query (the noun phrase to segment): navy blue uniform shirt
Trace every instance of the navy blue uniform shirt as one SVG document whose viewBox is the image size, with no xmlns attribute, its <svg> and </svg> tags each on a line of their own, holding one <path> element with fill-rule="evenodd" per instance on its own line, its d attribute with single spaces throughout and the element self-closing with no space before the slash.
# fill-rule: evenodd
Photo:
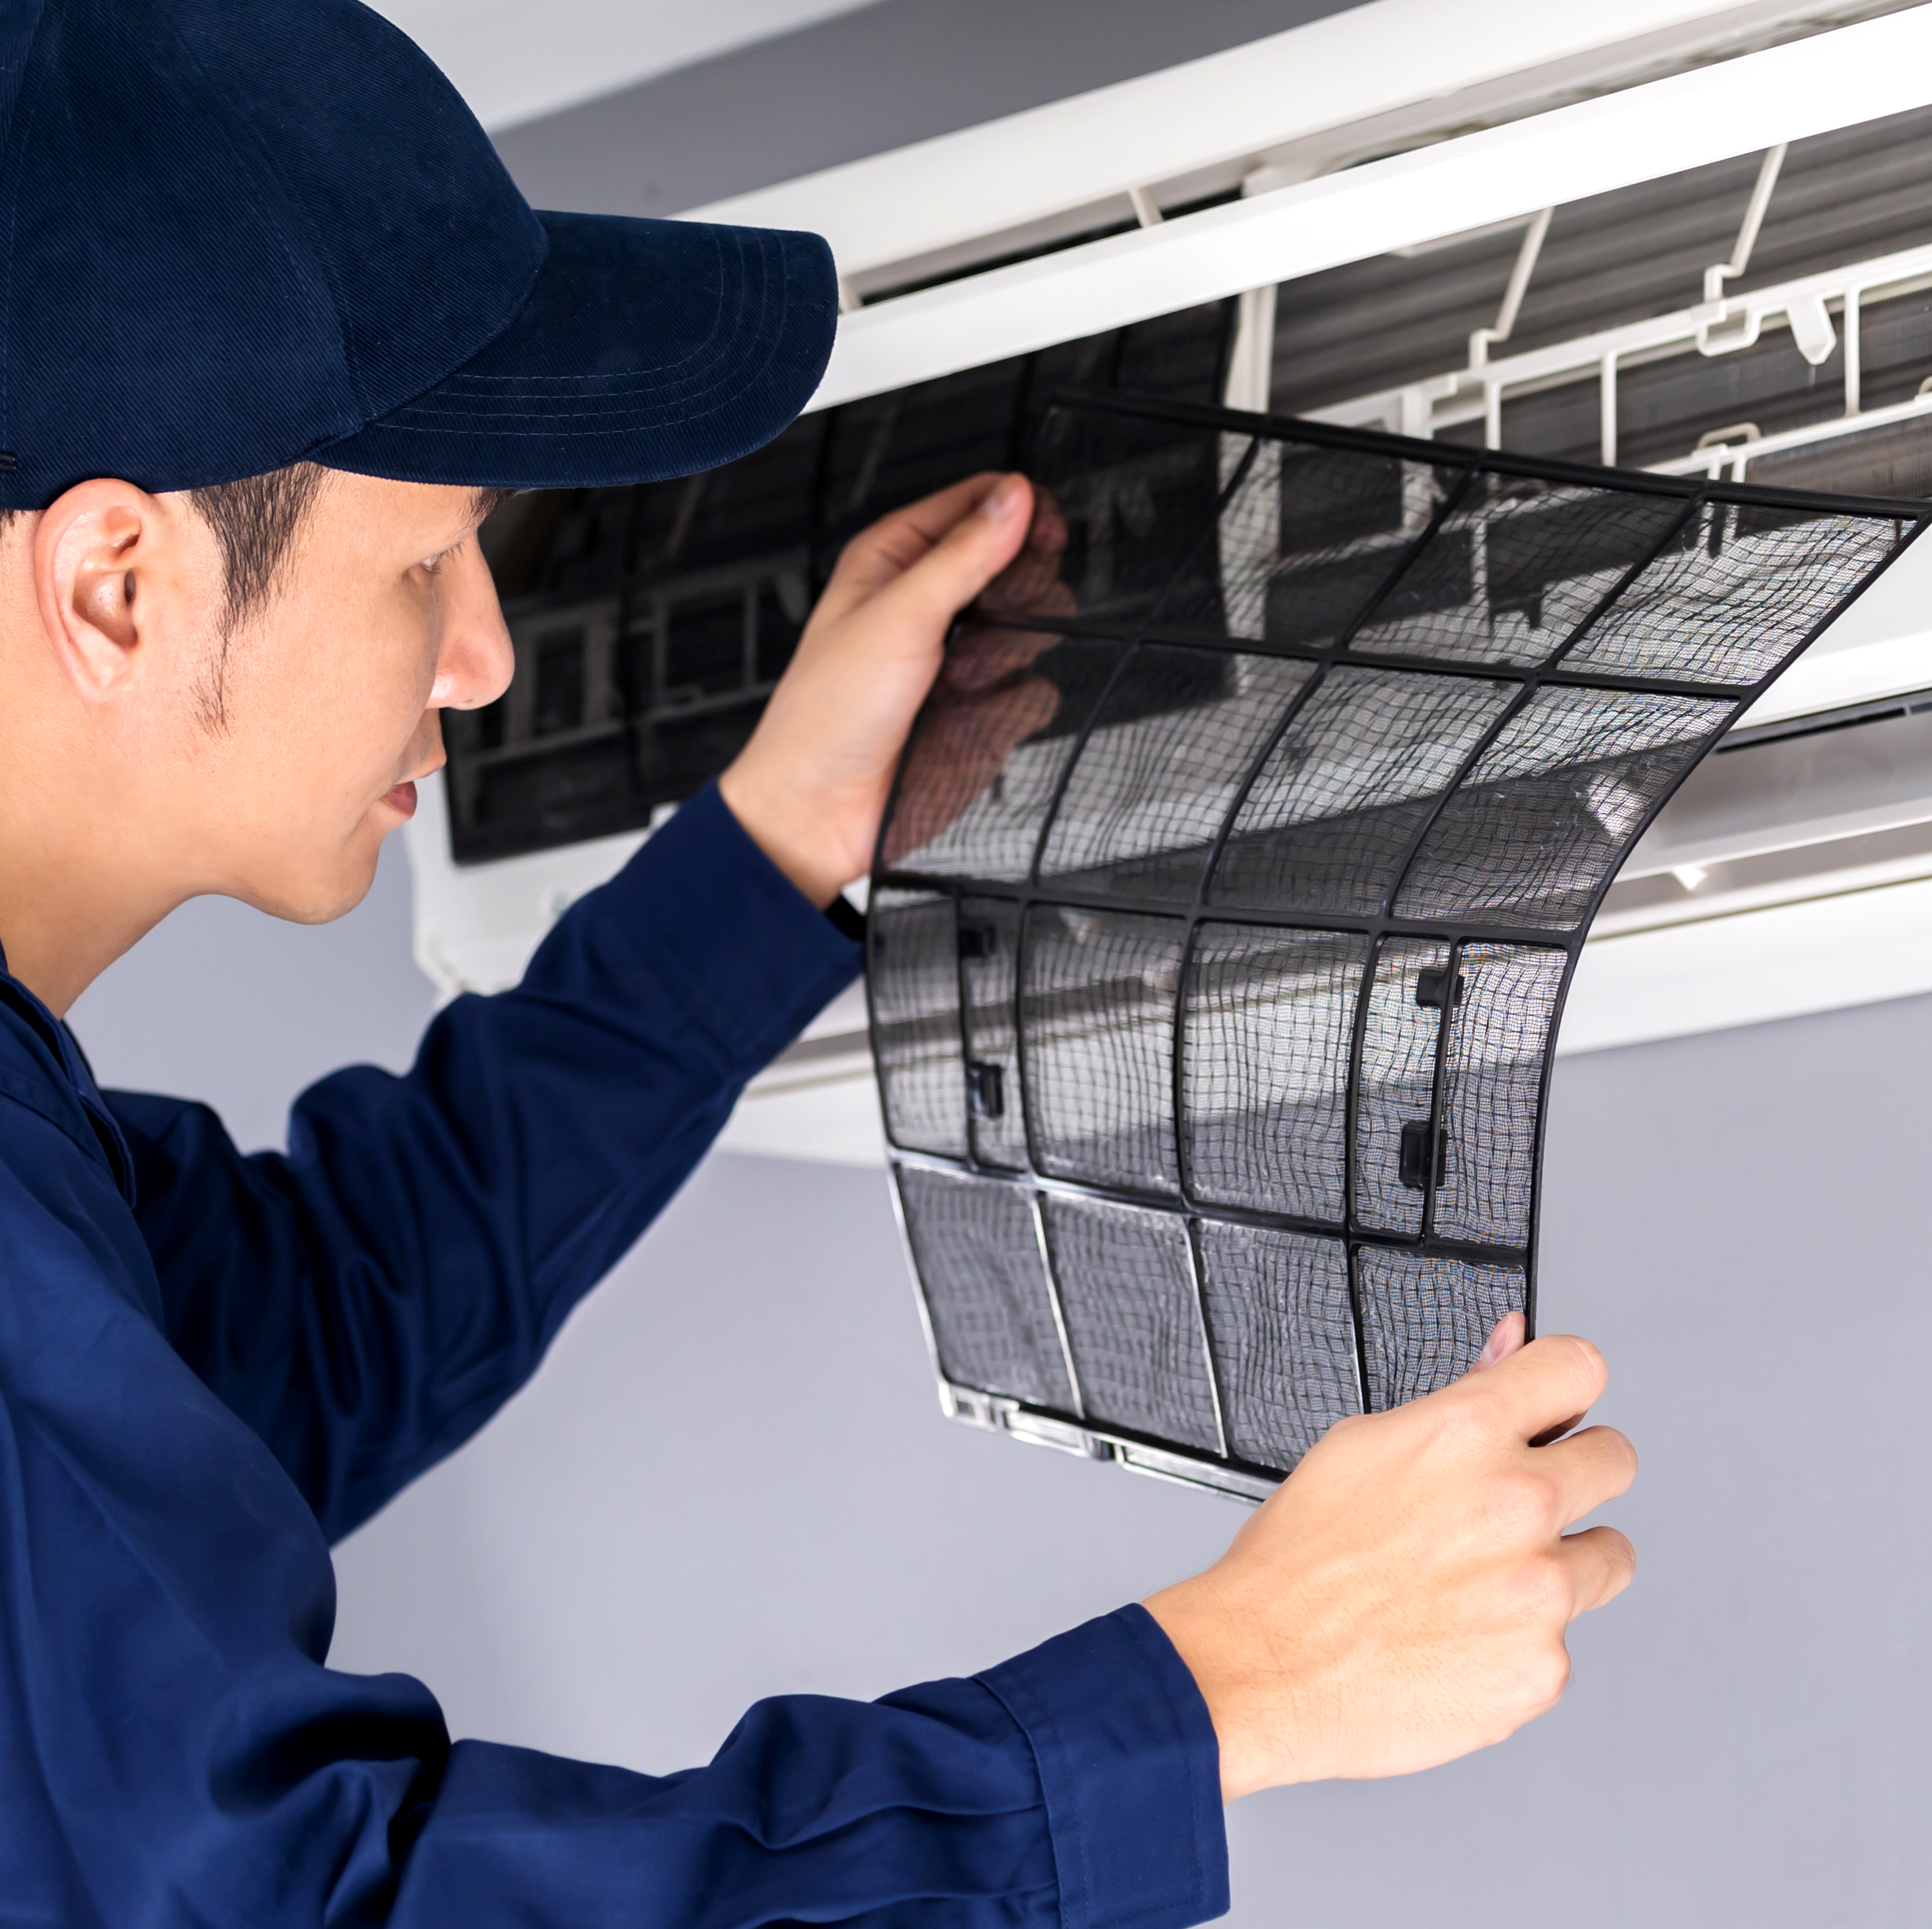
<svg viewBox="0 0 1932 1929">
<path fill-rule="evenodd" d="M 355 1067 L 320 1082 L 293 1108 L 289 1153 L 242 1156 L 203 1106 L 97 1089 L 72 1038 L 22 985 L 0 976 L 0 1923 L 10 1929 L 266 1929 L 285 1924 L 716 1929 L 782 1922 L 1182 1929 L 1226 1907 L 1216 1741 L 1193 1680 L 1144 1610 L 1124 1608 L 976 1677 L 924 1684 L 870 1703 L 786 1696 L 754 1706 L 707 1766 L 658 1778 L 449 1736 L 434 1699 L 417 1681 L 328 1669 L 334 1591 L 327 1547 L 472 1434 L 528 1378 L 572 1307 L 628 1248 L 704 1152 L 742 1086 L 856 970 L 859 951 L 770 865 L 711 790 L 681 810 L 615 880 L 567 913 L 513 992 L 458 999 L 434 1021 L 406 1077 Z"/>
</svg>

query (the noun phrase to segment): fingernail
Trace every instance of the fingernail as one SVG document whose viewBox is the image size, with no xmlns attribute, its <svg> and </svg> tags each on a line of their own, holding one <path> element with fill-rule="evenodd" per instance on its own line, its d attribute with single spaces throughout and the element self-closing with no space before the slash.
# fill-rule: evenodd
<svg viewBox="0 0 1932 1929">
<path fill-rule="evenodd" d="M 993 522 L 1001 522 L 1014 513 L 1019 506 L 1024 494 L 1022 482 L 1017 475 L 1008 475 L 982 500 L 980 512 Z"/>
<path fill-rule="evenodd" d="M 1514 1348 L 1517 1321 L 1521 1316 L 1514 1312 L 1505 1315 L 1492 1332 L 1474 1364 L 1476 1369 L 1496 1366 Z"/>
</svg>

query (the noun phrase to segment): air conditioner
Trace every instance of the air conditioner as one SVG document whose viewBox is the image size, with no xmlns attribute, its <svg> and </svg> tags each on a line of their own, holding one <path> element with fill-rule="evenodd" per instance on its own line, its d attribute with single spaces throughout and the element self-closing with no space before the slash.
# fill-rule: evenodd
<svg viewBox="0 0 1932 1929">
<path fill-rule="evenodd" d="M 1249 47 L 704 209 L 703 218 L 813 228 L 832 240 L 848 314 L 814 411 L 760 456 L 693 482 L 519 497 L 487 533 L 517 647 L 518 676 L 500 705 L 451 721 L 449 770 L 410 828 L 418 962 L 447 993 L 507 984 L 564 906 L 616 870 L 659 817 L 730 759 L 790 651 L 817 581 L 849 530 L 960 473 L 1016 461 L 1032 416 L 1064 383 L 1101 384 L 1580 461 L 1895 497 L 1932 495 L 1932 5 L 1474 5 L 1472 0 L 1380 0 Z M 1688 783 L 1636 847 L 1586 946 L 1557 1049 L 1585 1050 L 1932 990 L 1932 550 L 1918 545 L 1810 648 Z M 838 999 L 746 1095 L 724 1139 L 738 1149 L 871 1162 L 883 1155 L 860 996 Z"/>
</svg>

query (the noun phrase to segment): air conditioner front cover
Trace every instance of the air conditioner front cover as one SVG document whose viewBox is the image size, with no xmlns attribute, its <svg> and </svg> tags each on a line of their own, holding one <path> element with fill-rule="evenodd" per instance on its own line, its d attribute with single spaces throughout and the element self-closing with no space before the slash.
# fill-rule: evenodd
<svg viewBox="0 0 1932 1929">
<path fill-rule="evenodd" d="M 1575 958 L 1604 891 L 1652 816 L 1739 712 L 1919 530 L 1925 506 L 1688 482 L 1166 404 L 1070 395 L 1047 415 L 1029 467 L 1042 491 L 1031 548 L 959 625 L 898 777 L 872 884 L 868 969 L 874 1050 L 902 1221 L 949 1411 L 1028 1436 L 1252 1495 L 1266 1492 L 1339 1417 L 1408 1401 L 1462 1375 L 1506 1312 L 1533 1315 L 1540 1157 L 1551 1042 Z"/>
</svg>

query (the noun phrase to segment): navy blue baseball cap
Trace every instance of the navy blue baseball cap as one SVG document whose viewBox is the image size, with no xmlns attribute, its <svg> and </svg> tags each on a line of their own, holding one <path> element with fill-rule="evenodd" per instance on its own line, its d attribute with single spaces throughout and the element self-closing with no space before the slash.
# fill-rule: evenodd
<svg viewBox="0 0 1932 1929">
<path fill-rule="evenodd" d="M 113 476 L 158 492 L 232 480 L 302 461 L 402 481 L 530 487 L 628 483 L 697 472 L 744 455 L 776 435 L 808 401 L 828 359 L 838 315 L 835 272 L 826 243 L 808 234 L 531 210 L 459 95 L 406 37 L 354 0 L 0 0 L 0 508 L 43 508 L 78 480 Z"/>
</svg>

